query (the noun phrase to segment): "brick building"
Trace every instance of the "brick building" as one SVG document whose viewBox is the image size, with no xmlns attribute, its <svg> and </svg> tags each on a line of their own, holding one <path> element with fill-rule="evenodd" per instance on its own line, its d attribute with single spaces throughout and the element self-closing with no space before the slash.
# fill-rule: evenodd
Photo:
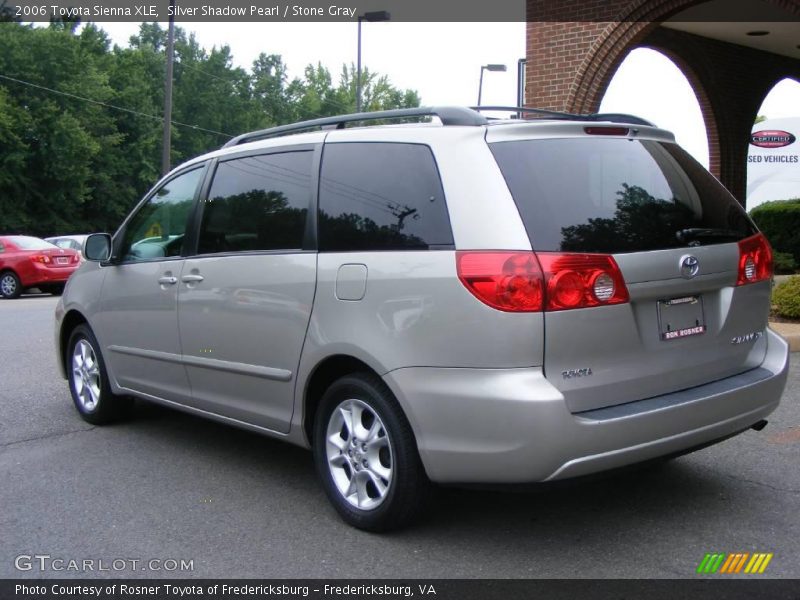
<svg viewBox="0 0 800 600">
<path fill-rule="evenodd" d="M 526 105 L 575 112 L 596 112 L 610 81 L 620 64 L 631 50 L 642 47 L 654 49 L 669 57 L 682 71 L 693 88 L 701 109 L 708 136 L 711 171 L 743 202 L 746 188 L 746 167 L 749 133 L 762 101 L 776 83 L 787 77 L 800 81 L 800 0 L 527 0 L 527 60 L 525 95 Z"/>
</svg>

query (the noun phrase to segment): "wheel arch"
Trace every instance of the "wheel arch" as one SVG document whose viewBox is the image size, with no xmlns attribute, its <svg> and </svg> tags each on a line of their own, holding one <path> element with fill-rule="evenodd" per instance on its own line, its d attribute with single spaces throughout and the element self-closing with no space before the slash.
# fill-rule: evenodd
<svg viewBox="0 0 800 600">
<path fill-rule="evenodd" d="M 60 365 L 62 368 L 62 376 L 67 380 L 67 372 L 66 355 L 67 347 L 71 334 L 78 325 L 84 324 L 88 325 L 88 321 L 83 314 L 77 310 L 73 309 L 68 311 L 62 319 L 59 335 L 59 351 Z"/>
<path fill-rule="evenodd" d="M 314 368 L 307 379 L 303 399 L 303 418 L 302 422 L 303 432 L 307 441 L 311 444 L 313 437 L 313 425 L 317 409 L 324 393 L 333 382 L 347 375 L 358 372 L 368 372 L 380 376 L 377 372 L 365 362 L 353 356 L 344 354 L 335 354 L 327 357 L 320 361 Z"/>
<path fill-rule="evenodd" d="M 0 267 L 0 277 L 7 273 L 11 273 L 20 281 L 20 285 L 24 285 L 21 278 L 19 274 L 15 269 L 10 266 Z"/>
</svg>

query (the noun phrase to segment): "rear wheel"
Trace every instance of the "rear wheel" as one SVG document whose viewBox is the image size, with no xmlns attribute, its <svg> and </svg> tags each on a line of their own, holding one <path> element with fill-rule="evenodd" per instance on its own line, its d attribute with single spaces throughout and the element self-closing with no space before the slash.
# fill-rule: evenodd
<svg viewBox="0 0 800 600">
<path fill-rule="evenodd" d="M 0 296 L 7 299 L 14 299 L 19 297 L 23 291 L 21 283 L 16 274 L 10 271 L 0 274 Z"/>
<path fill-rule="evenodd" d="M 105 366 L 96 338 L 87 324 L 76 326 L 70 337 L 67 350 L 67 367 L 70 389 L 73 401 L 80 415 L 85 421 L 97 425 L 108 423 L 123 417 L 129 412 L 132 402 L 130 398 L 113 395 L 111 391 Z"/>
<path fill-rule="evenodd" d="M 316 416 L 314 434 L 314 453 L 316 466 L 328 498 L 345 521 L 358 528 L 371 531 L 383 531 L 407 525 L 419 514 L 429 495 L 430 485 L 418 455 L 415 439 L 410 426 L 391 392 L 380 378 L 372 374 L 362 373 L 343 377 L 332 384 L 323 397 Z"/>
</svg>

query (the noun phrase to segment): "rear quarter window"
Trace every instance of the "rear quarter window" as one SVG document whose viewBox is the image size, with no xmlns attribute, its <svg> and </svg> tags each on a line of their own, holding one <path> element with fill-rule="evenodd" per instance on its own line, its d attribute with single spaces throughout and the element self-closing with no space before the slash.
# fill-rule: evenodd
<svg viewBox="0 0 800 600">
<path fill-rule="evenodd" d="M 711 243 L 737 241 L 755 233 L 755 229 L 741 205 L 712 175 L 676 144 L 644 140 L 580 138 L 496 142 L 490 145 L 520 212 L 534 249 L 542 251 L 563 251 L 607 253 L 648 251 Z"/>
<path fill-rule="evenodd" d="M 416 250 L 452 247 L 453 239 L 444 194 L 437 167 L 431 149 L 424 145 L 400 143 L 331 143 L 324 147 L 320 181 L 319 204 L 319 247 L 321 251 Z"/>
</svg>

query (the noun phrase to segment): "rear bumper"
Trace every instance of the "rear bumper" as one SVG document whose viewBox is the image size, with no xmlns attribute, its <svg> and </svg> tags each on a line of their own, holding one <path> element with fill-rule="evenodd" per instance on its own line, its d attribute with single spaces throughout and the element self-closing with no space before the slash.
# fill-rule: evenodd
<svg viewBox="0 0 800 600">
<path fill-rule="evenodd" d="M 574 414 L 568 411 L 562 394 L 545 379 L 541 369 L 467 369 L 411 368 L 395 370 L 383 376 L 405 410 L 416 435 L 422 461 L 431 480 L 443 483 L 521 483 L 569 478 L 607 470 L 686 450 L 736 434 L 768 416 L 777 406 L 785 385 L 788 369 L 788 345 L 779 335 L 767 330 L 767 356 L 760 367 L 746 373 L 679 392 L 608 408 Z"/>
<path fill-rule="evenodd" d="M 31 267 L 20 274 L 20 278 L 24 287 L 35 287 L 39 285 L 52 284 L 58 284 L 66 282 L 69 277 L 79 268 L 79 264 L 73 266 L 57 267 L 49 267 L 34 263 Z"/>
</svg>

